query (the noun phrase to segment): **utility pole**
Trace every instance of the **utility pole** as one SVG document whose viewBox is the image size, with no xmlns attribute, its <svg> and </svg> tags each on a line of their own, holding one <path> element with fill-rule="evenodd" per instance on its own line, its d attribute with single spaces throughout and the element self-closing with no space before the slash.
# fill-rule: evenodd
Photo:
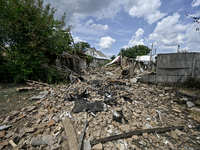
<svg viewBox="0 0 200 150">
<path fill-rule="evenodd" d="M 179 51 L 180 45 L 178 45 L 177 53 L 179 53 Z"/>
<path fill-rule="evenodd" d="M 153 46 L 153 42 L 152 45 L 150 53 L 150 58 L 149 67 L 151 71 L 152 68 L 152 56 Z"/>
</svg>

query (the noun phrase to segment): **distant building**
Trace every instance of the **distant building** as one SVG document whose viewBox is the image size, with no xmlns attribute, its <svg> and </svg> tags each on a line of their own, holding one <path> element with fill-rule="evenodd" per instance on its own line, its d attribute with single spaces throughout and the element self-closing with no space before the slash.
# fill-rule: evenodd
<svg viewBox="0 0 200 150">
<path fill-rule="evenodd" d="M 93 56 L 93 59 L 94 57 L 92 64 L 91 62 L 90 66 L 95 67 L 99 66 L 98 65 L 98 64 L 102 64 L 111 59 L 109 58 L 102 53 L 101 51 L 97 51 L 94 47 L 92 48 L 86 48 L 86 46 L 83 50 L 84 54 L 88 55 Z"/>
<path fill-rule="evenodd" d="M 147 55 L 143 55 L 141 56 L 137 56 L 135 60 L 136 62 L 136 66 L 139 66 L 139 68 L 147 69 L 148 67 L 149 65 L 150 67 L 150 64 L 154 65 L 155 68 L 156 63 L 156 59 L 157 55 L 151 55 L 153 56 Z M 151 70 L 153 69 L 152 67 Z"/>
<path fill-rule="evenodd" d="M 135 60 L 141 62 L 142 62 L 147 65 L 149 65 L 147 64 L 151 61 L 154 62 L 155 64 L 156 60 L 155 57 L 158 55 L 152 55 L 152 60 L 151 60 L 151 56 L 149 55 L 143 55 L 141 56 L 137 56 Z"/>
</svg>

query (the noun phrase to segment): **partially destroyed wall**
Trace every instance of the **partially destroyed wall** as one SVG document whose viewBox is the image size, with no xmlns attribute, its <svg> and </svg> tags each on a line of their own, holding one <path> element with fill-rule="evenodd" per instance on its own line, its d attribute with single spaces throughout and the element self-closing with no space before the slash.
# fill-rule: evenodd
<svg viewBox="0 0 200 150">
<path fill-rule="evenodd" d="M 149 76 L 145 76 L 145 77 L 141 79 L 141 81 L 146 82 L 182 82 L 186 80 L 189 76 L 195 77 L 200 79 L 200 53 L 171 53 L 169 54 L 158 54 L 157 57 L 157 62 L 156 75 L 153 76 L 155 77 Z"/>
<path fill-rule="evenodd" d="M 107 61 L 109 60 L 105 59 L 102 59 L 94 58 L 92 63 L 89 65 L 92 67 L 98 67 L 100 65 L 98 64 L 103 64 Z"/>
<path fill-rule="evenodd" d="M 82 70 L 83 69 L 87 68 L 86 57 L 81 57 L 81 60 L 79 62 L 79 66 Z"/>
<path fill-rule="evenodd" d="M 194 74 L 196 77 L 196 78 L 200 79 L 200 54 L 199 52 L 197 56 L 196 54 L 196 58 L 195 65 Z"/>
</svg>

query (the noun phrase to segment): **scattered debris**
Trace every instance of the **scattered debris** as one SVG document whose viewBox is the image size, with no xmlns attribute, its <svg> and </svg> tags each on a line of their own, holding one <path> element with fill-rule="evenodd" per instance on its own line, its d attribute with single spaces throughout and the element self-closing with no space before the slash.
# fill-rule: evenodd
<svg viewBox="0 0 200 150">
<path fill-rule="evenodd" d="M 46 144 L 42 139 L 36 138 L 32 138 L 30 144 L 34 146 L 46 145 Z"/>
<path fill-rule="evenodd" d="M 90 102 L 84 99 L 80 99 L 75 101 L 75 105 L 72 111 L 75 113 L 81 112 L 83 111 L 94 112 L 92 113 L 102 111 L 106 111 L 107 109 L 106 105 L 101 101 Z"/>
<path fill-rule="evenodd" d="M 128 123 L 128 121 L 124 116 L 122 110 L 115 112 L 114 110 L 110 110 L 114 113 L 113 117 L 113 121 L 118 121 L 116 122 L 122 123 L 122 119 L 124 119 L 124 122 L 127 123 Z"/>
<path fill-rule="evenodd" d="M 82 131 L 81 135 L 79 139 L 78 149 L 76 150 L 81 150 L 82 149 L 82 145 L 85 132 L 88 122 L 86 119 L 85 124 Z"/>
<path fill-rule="evenodd" d="M 172 127 L 158 128 L 150 129 L 138 130 L 126 133 L 118 134 L 120 135 L 115 135 L 108 137 L 100 139 L 97 139 L 90 142 L 92 146 L 93 145 L 100 143 L 104 143 L 109 141 L 121 139 L 130 137 L 134 135 L 138 135 L 144 133 L 154 133 L 156 131 L 158 133 L 168 132 L 173 130 L 176 129 L 182 130 L 185 128 L 182 126 L 175 126 L 177 127 Z"/>
<path fill-rule="evenodd" d="M 13 146 L 11 147 L 16 147 L 17 145 L 12 141 L 14 140 L 10 140 L 9 143 Z"/>
<path fill-rule="evenodd" d="M 0 126 L 0 131 L 3 130 L 5 130 L 13 126 L 11 125 L 8 125 L 4 126 Z"/>
<path fill-rule="evenodd" d="M 50 149 L 54 150 L 59 149 L 123 149 L 186 149 L 190 148 L 194 149 L 199 146 L 200 132 L 198 131 L 199 127 L 200 117 L 197 115 L 200 110 L 196 104 L 198 100 L 196 95 L 180 93 L 176 87 L 166 87 L 162 85 L 155 85 L 151 83 L 147 84 L 140 83 L 138 77 L 147 72 L 144 67 L 142 71 L 139 66 L 135 66 L 134 70 L 130 70 L 130 65 L 127 59 L 127 66 L 123 66 L 122 71 L 119 65 L 113 64 L 109 66 L 94 69 L 89 68 L 82 71 L 81 76 L 77 74 L 71 73 L 72 81 L 67 85 L 58 85 L 54 87 L 41 82 L 29 81 L 28 85 L 38 89 L 45 90 L 44 97 L 41 97 L 29 106 L 25 107 L 18 111 L 13 111 L 5 117 L 0 119 L 0 149 L 11 149 L 14 147 L 20 149 Z M 191 112 L 196 114 L 189 114 Z M 29 97 L 32 97 L 32 93 Z"/>
<path fill-rule="evenodd" d="M 39 100 L 44 98 L 49 92 L 47 91 L 42 91 L 44 92 L 40 92 L 39 95 L 31 97 L 30 100 Z"/>
<path fill-rule="evenodd" d="M 78 148 L 78 144 L 75 132 L 74 131 L 73 127 L 69 119 L 70 118 L 67 118 L 63 119 L 63 124 L 64 126 L 67 139 L 68 139 L 69 149 L 73 149 L 71 150 L 75 149 L 74 150 Z"/>
<path fill-rule="evenodd" d="M 137 78 L 133 78 L 129 81 L 133 84 L 137 83 Z"/>
<path fill-rule="evenodd" d="M 86 111 L 96 113 L 94 112 L 105 111 L 107 110 L 107 107 L 105 103 L 102 102 L 104 101 L 98 101 L 90 102 L 85 98 L 87 98 L 86 89 L 82 94 L 78 95 L 76 95 L 76 96 L 72 98 L 73 97 L 68 98 L 68 100 L 70 100 L 74 99 L 75 101 L 75 105 L 72 111 L 75 113 Z"/>
<path fill-rule="evenodd" d="M 26 92 L 24 91 L 34 90 L 36 88 L 34 87 L 22 87 L 15 89 L 20 92 Z"/>
<path fill-rule="evenodd" d="M 195 106 L 191 101 L 187 101 L 187 103 L 186 103 L 189 108 Z"/>
<path fill-rule="evenodd" d="M 63 119 L 65 119 L 67 117 L 72 118 L 71 113 L 70 115 L 70 111 L 64 111 L 61 115 L 60 113 L 60 118 Z"/>
<path fill-rule="evenodd" d="M 45 135 L 47 136 L 43 136 L 42 139 L 44 142 L 50 146 L 52 146 L 58 141 L 50 135 Z"/>
</svg>

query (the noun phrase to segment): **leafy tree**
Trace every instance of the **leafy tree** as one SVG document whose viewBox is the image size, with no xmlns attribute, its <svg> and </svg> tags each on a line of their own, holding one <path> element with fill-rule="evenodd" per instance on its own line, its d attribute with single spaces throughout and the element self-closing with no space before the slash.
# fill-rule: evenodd
<svg viewBox="0 0 200 150">
<path fill-rule="evenodd" d="M 81 42 L 81 50 L 85 47 L 90 48 L 90 44 L 86 42 Z M 75 46 L 76 50 L 79 50 L 79 42 L 74 44 L 76 45 Z"/>
<path fill-rule="evenodd" d="M 117 56 L 113 55 L 109 58 L 112 60 L 114 60 L 116 57 Z"/>
<path fill-rule="evenodd" d="M 43 0 L 0 0 L 0 54 L 4 53 L 6 54 L 7 62 L 0 66 L 0 79 L 2 74 L 1 70 L 4 70 L 3 74 L 7 73 L 6 77 L 11 79 L 10 81 L 18 82 L 33 78 L 36 79 L 43 76 L 42 75 L 41 71 L 45 69 L 40 67 L 42 63 L 48 62 L 48 60 L 45 56 L 48 54 L 60 54 L 62 51 L 71 50 L 71 47 L 69 46 L 70 38 L 68 32 L 70 32 L 70 27 L 64 30 L 63 29 L 65 25 L 65 21 L 66 14 L 63 15 L 60 20 L 55 20 L 54 15 L 56 11 L 55 9 L 50 7 L 50 3 L 45 6 L 43 4 Z M 9 44 L 9 48 L 5 46 Z M 40 70 L 40 74 L 38 74 L 38 70 Z M 46 78 L 44 75 L 43 77 L 45 80 Z"/>
<path fill-rule="evenodd" d="M 121 50 L 123 58 L 124 57 L 134 58 L 135 60 L 136 56 L 147 55 L 150 53 L 151 49 L 144 45 L 137 45 L 133 47 L 123 48 Z M 117 54 L 120 55 L 120 54 L 121 53 Z"/>
</svg>

